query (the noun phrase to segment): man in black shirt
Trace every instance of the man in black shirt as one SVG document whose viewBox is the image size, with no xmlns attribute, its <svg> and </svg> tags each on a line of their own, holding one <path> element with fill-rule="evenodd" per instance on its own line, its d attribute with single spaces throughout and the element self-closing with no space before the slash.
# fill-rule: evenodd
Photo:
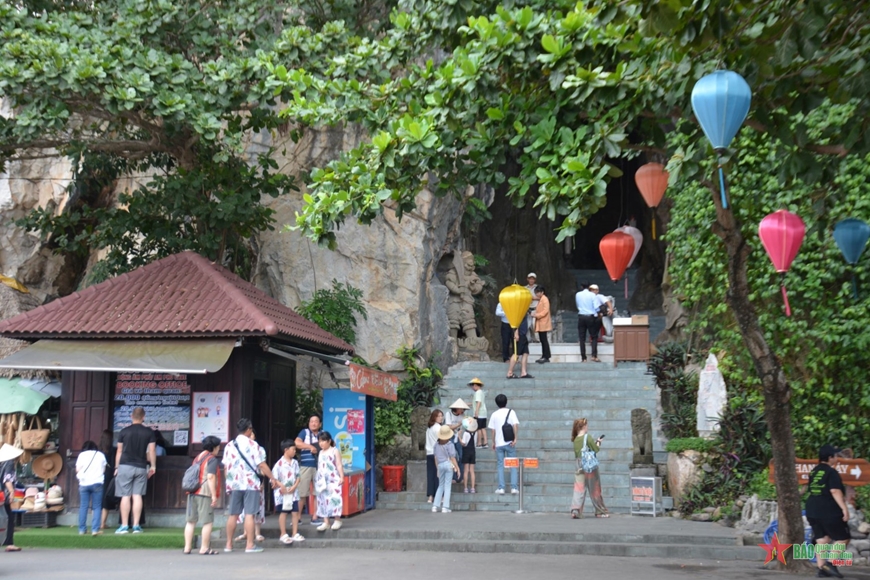
<svg viewBox="0 0 870 580">
<path fill-rule="evenodd" d="M 120 505 L 121 526 L 116 530 L 115 534 L 125 534 L 131 531 L 128 525 L 132 502 L 133 522 L 132 533 L 141 533 L 140 520 L 147 481 L 156 472 L 156 438 L 153 430 L 143 425 L 146 411 L 141 407 L 136 407 L 131 414 L 132 424 L 119 432 L 116 455 L 115 482 L 116 496 L 121 498 Z"/>
<path fill-rule="evenodd" d="M 834 565 L 824 559 L 819 553 L 818 546 L 834 543 L 847 543 L 851 536 L 848 525 L 849 513 L 844 498 L 845 489 L 839 474 L 830 464 L 831 460 L 841 451 L 827 443 L 819 449 L 819 464 L 809 475 L 808 496 L 806 502 L 806 517 L 812 527 L 816 550 L 817 563 L 819 568 L 817 576 L 844 578 Z"/>
</svg>

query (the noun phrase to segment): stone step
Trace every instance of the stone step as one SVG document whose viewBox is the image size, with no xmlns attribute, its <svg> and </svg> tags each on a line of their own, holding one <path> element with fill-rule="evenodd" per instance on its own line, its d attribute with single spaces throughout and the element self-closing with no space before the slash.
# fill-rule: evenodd
<svg viewBox="0 0 870 580">
<path fill-rule="evenodd" d="M 576 377 L 578 374 L 583 377 L 599 375 L 609 377 L 647 375 L 647 364 L 642 362 L 622 362 L 616 367 L 599 363 L 586 362 L 577 364 L 552 362 L 547 364 L 528 363 L 538 372 L 546 376 Z M 480 375 L 497 377 L 505 375 L 505 371 L 508 365 L 502 362 L 463 362 L 453 366 L 446 377 L 449 379 L 454 377 L 469 378 Z"/>
<path fill-rule="evenodd" d="M 540 421 L 530 422 L 520 421 L 520 428 L 521 439 L 527 441 L 552 438 L 554 434 L 564 431 L 566 434 L 565 443 L 561 448 L 568 449 L 573 449 L 573 443 L 567 439 L 571 431 L 570 423 L 566 428 L 563 422 L 555 422 Z M 632 437 L 629 429 L 612 427 L 608 428 L 595 423 L 595 433 L 590 435 L 593 441 L 599 435 L 604 434 L 607 449 L 632 448 Z M 488 440 L 492 438 L 492 431 L 489 429 Z M 628 426 L 623 422 L 619 422 L 622 428 Z M 537 427 L 533 428 L 530 423 L 534 423 Z"/>
<path fill-rule="evenodd" d="M 478 498 L 481 494 L 451 494 L 450 509 L 456 511 L 514 511 L 518 509 L 520 496 L 508 493 L 504 495 L 484 494 L 493 498 Z M 531 513 L 570 513 L 571 493 L 562 493 L 557 496 L 530 496 L 524 495 L 524 502 L 523 509 Z M 379 509 L 405 509 L 417 511 L 430 511 L 432 506 L 425 498 L 421 501 L 377 501 L 375 506 Z M 611 513 L 627 514 L 631 511 L 630 500 L 627 495 L 623 498 L 603 497 L 604 504 Z M 591 501 L 587 498 L 584 508 L 584 514 L 594 514 L 594 509 L 591 505 Z M 465 497 L 474 495 L 474 500 Z"/>
</svg>

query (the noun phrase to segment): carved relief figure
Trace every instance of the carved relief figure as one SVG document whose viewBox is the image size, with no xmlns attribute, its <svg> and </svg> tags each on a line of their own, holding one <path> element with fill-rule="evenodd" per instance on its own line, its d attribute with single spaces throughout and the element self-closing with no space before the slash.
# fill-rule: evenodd
<svg viewBox="0 0 870 580">
<path fill-rule="evenodd" d="M 449 331 L 451 338 L 458 338 L 460 328 L 464 334 L 465 340 L 460 340 L 460 345 L 480 349 L 485 349 L 489 343 L 486 339 L 477 335 L 477 328 L 473 308 L 474 300 L 473 296 L 482 292 L 485 284 L 474 271 L 474 258 L 471 252 L 465 251 L 460 254 L 454 254 L 453 264 L 446 274 L 445 283 L 449 291 L 447 311 Z"/>
</svg>

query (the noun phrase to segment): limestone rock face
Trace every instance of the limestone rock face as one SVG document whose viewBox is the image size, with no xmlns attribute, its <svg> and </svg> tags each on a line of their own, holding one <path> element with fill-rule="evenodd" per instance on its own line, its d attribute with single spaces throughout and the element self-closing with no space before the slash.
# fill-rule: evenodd
<svg viewBox="0 0 870 580">
<path fill-rule="evenodd" d="M 700 475 L 700 465 L 703 460 L 703 454 L 697 451 L 691 450 L 687 450 L 680 453 L 668 453 L 667 469 L 668 477 L 668 487 L 675 503 L 679 502 L 685 492 L 691 485 L 697 481 Z"/>
<path fill-rule="evenodd" d="M 763 533 L 778 516 L 778 509 L 777 502 L 760 500 L 757 495 L 753 495 L 746 502 L 743 507 L 741 518 L 736 527 L 740 530 L 750 531 L 754 533 Z"/>
</svg>

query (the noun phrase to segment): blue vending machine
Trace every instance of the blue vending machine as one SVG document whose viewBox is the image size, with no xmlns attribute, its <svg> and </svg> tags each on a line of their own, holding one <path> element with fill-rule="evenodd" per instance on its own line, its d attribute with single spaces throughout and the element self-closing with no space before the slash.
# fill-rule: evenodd
<svg viewBox="0 0 870 580">
<path fill-rule="evenodd" d="M 340 455 L 345 475 L 343 490 L 343 515 L 349 515 L 373 509 L 375 505 L 374 434 L 374 406 L 372 397 L 364 394 L 343 389 L 323 389 L 323 429 L 331 434 Z"/>
</svg>

